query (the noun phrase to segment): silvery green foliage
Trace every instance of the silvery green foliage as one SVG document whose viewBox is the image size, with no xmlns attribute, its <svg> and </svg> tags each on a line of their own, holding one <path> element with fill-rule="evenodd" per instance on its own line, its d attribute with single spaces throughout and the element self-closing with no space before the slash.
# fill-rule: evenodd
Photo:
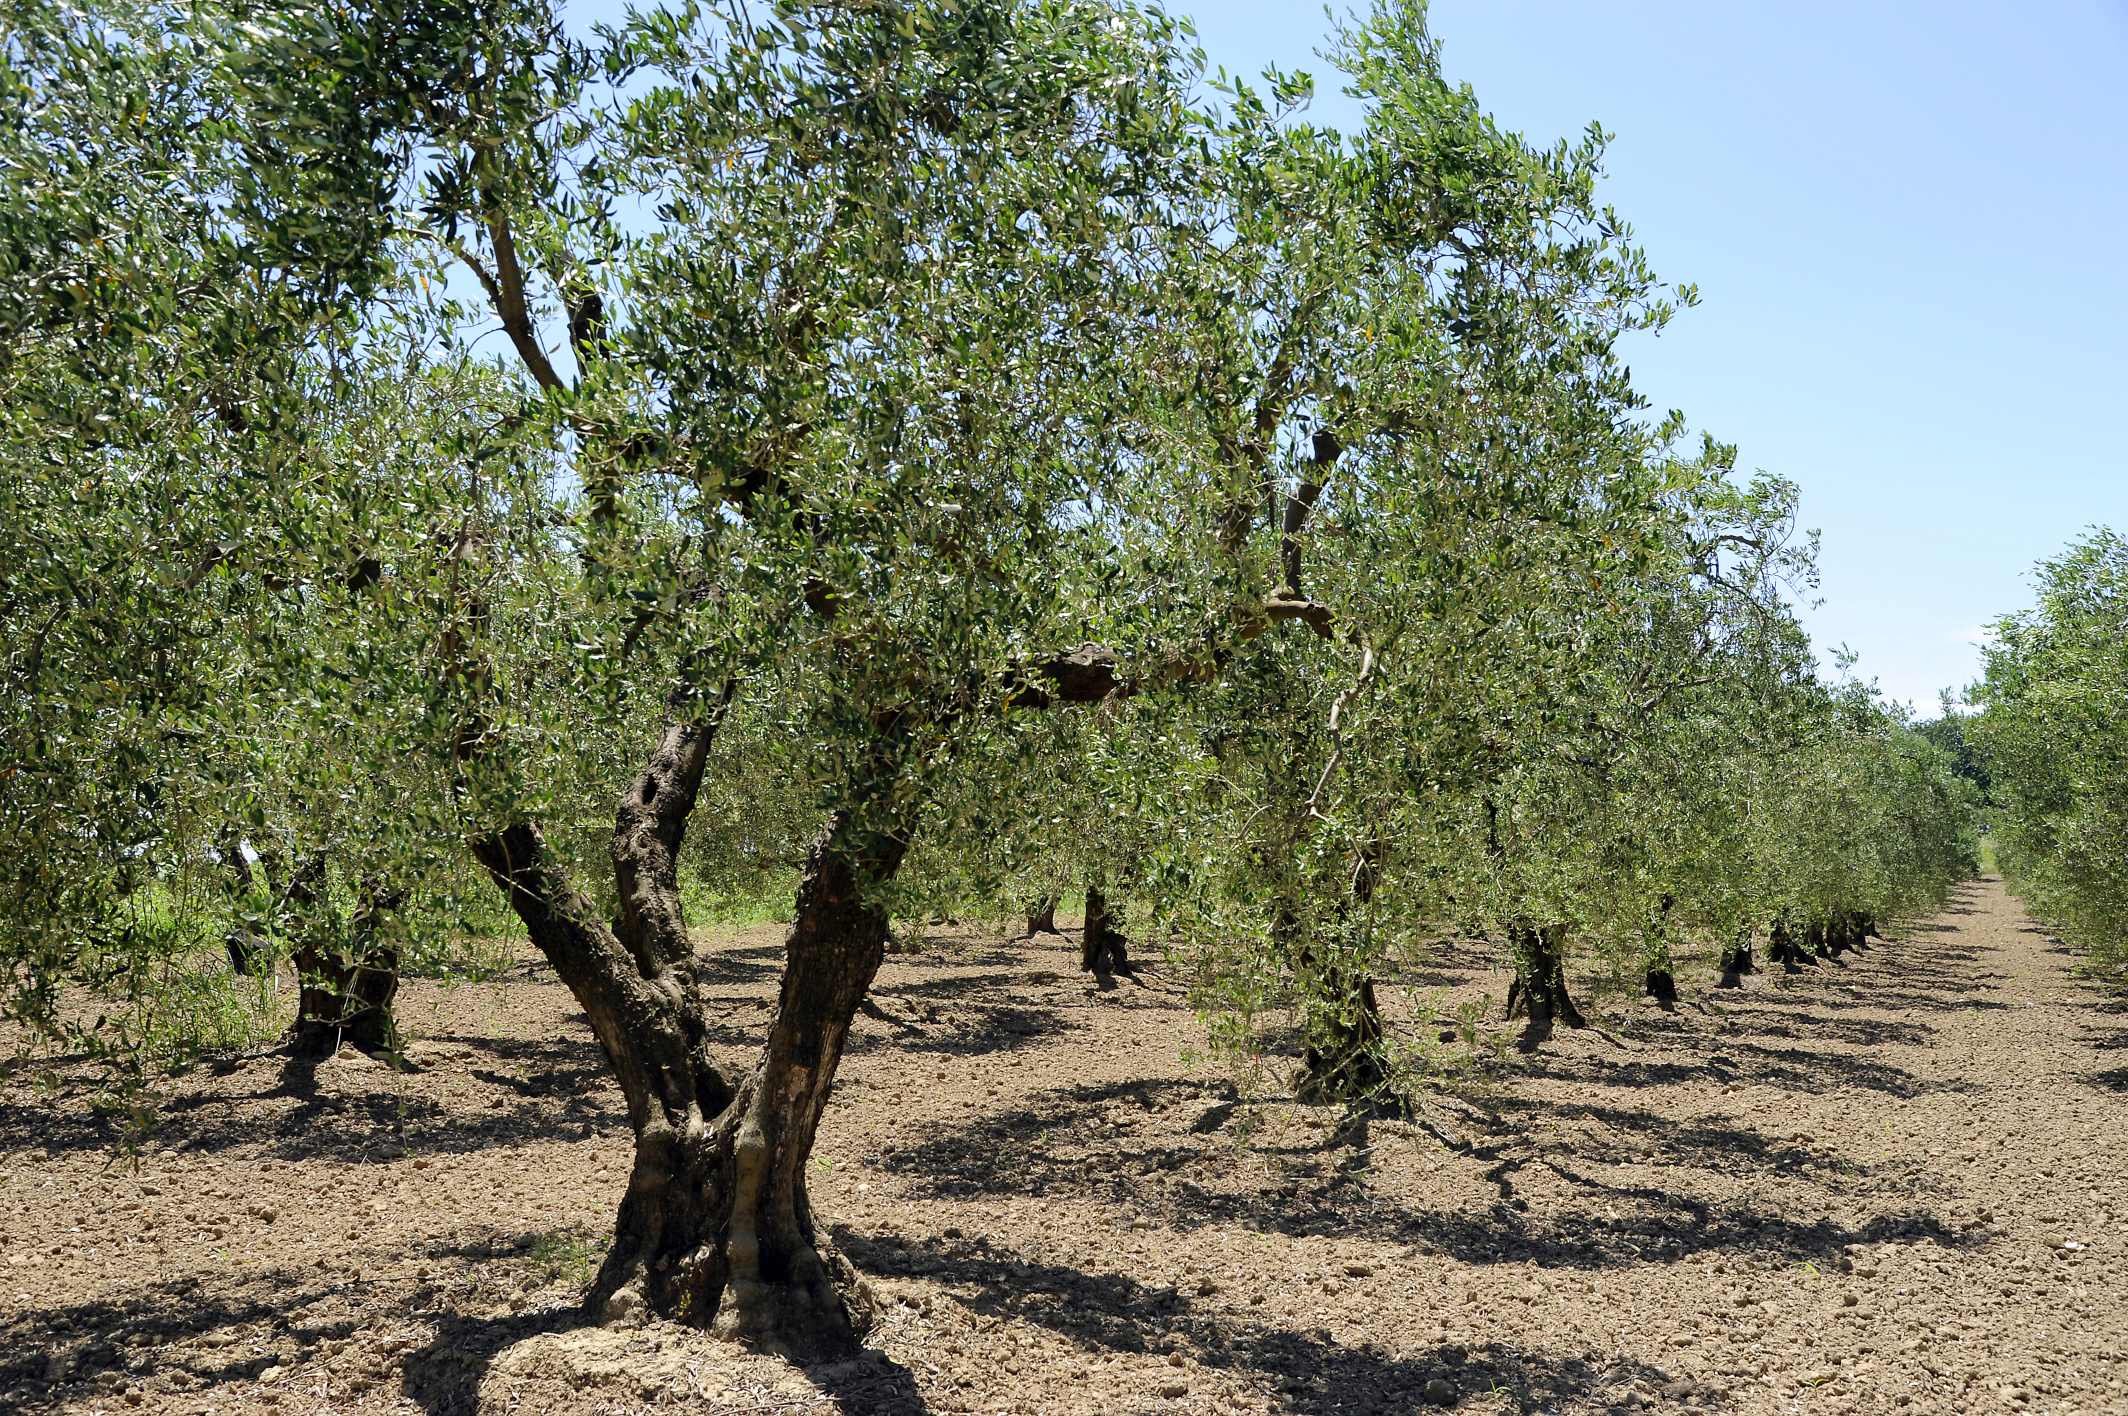
<svg viewBox="0 0 2128 1416">
<path fill-rule="evenodd" d="M 1785 597 L 1810 574 L 1785 483 L 1735 479 L 1727 449 L 1678 450 L 1679 417 L 1649 417 L 1615 348 L 1692 298 L 1661 286 L 1595 189 L 1603 138 L 1533 149 L 1442 79 L 1418 7 L 1394 2 L 1349 27 L 1332 57 L 1369 116 L 1352 135 L 1305 124 L 1306 75 L 1205 92 L 1177 24 L 1119 3 L 655 8 L 578 43 L 545 3 L 501 4 L 255 5 L 82 13 L 20 4 L 0 75 L 10 189 L 0 247 L 6 742 L 7 953 L 19 1008 L 46 1019 L 70 979 L 122 996 L 152 951 L 131 923 L 145 889 L 205 900 L 269 938 L 342 928 L 356 895 L 390 886 L 408 947 L 494 925 L 462 843 L 502 822 L 536 821 L 572 881 L 610 910 L 613 804 L 669 716 L 724 715 L 688 849 L 695 879 L 740 894 L 793 863 L 831 812 L 919 846 L 885 903 L 915 911 L 971 895 L 1009 910 L 1099 879 L 1132 896 L 1145 932 L 1176 947 L 1220 1018 L 1247 1019 L 1295 978 L 1310 1035 L 1350 1026 L 1355 986 L 1445 927 L 1493 937 L 1519 916 L 1561 923 L 1623 960 L 1667 896 L 1683 929 L 1728 932 L 1782 909 L 1914 909 L 1956 869 L 1965 805 L 1881 709 L 1816 683 Z M 1086 645 L 1114 692 L 1074 707 L 1041 666 Z M 280 892 L 309 858 L 331 860 L 323 903 L 298 919 Z M 216 885 L 234 848 L 261 862 L 250 898 Z"/>
<path fill-rule="evenodd" d="M 2117 533 L 2101 528 L 2038 568 L 2039 602 L 2033 610 L 1998 621 L 1985 655 L 1985 676 L 1969 694 L 1981 709 L 1966 731 L 1982 750 L 1996 807 L 1990 814 L 1995 848 L 2006 874 L 2034 914 L 2058 924 L 2103 967 L 2117 966 L 2128 953 L 2128 777 L 2122 747 L 2128 708 L 2128 546 Z"/>
</svg>

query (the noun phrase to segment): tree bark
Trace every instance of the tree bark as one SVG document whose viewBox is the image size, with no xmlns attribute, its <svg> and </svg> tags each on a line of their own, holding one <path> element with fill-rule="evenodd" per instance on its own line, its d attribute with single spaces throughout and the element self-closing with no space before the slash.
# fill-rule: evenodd
<svg viewBox="0 0 2128 1416">
<path fill-rule="evenodd" d="M 1113 908 L 1099 886 L 1089 885 L 1086 892 L 1085 920 L 1082 936 L 1081 969 L 1101 976 L 1131 972 L 1126 951 L 1127 938 L 1118 927 L 1122 921 L 1121 911 Z"/>
<path fill-rule="evenodd" d="M 1742 988 L 1742 975 L 1758 971 L 1753 961 L 1753 930 L 1746 925 L 1724 949 L 1720 960 L 1721 975 L 1715 987 L 1726 989 Z"/>
<path fill-rule="evenodd" d="M 1325 998 L 1336 1005 L 1315 1017 L 1303 1056 L 1302 1072 L 1296 1090 L 1306 1101 L 1349 1101 L 1379 1095 L 1389 1080 L 1382 1063 L 1382 1022 L 1373 979 L 1333 969 L 1318 973 L 1315 984 Z"/>
<path fill-rule="evenodd" d="M 870 1293 L 813 1220 L 804 1172 L 852 1019 L 884 956 L 888 918 L 865 900 L 866 884 L 893 876 L 907 849 L 905 835 L 865 829 L 846 813 L 831 819 L 811 845 L 801 876 L 781 993 L 760 1059 L 734 1087 L 710 1057 L 693 951 L 679 902 L 676 861 L 715 724 L 670 725 L 650 763 L 621 801 L 612 846 L 620 909 L 611 929 L 561 876 L 536 828 L 524 822 L 472 841 L 472 848 L 585 1012 L 620 1081 L 636 1134 L 636 1155 L 611 1247 L 585 1302 L 592 1315 L 618 1322 L 655 1312 L 790 1356 L 847 1354 L 871 1323 Z"/>
<path fill-rule="evenodd" d="M 1527 1017 L 1529 1023 L 1518 1045 L 1528 1051 L 1549 1036 L 1556 1020 L 1578 1029 L 1587 1024 L 1569 995 L 1564 980 L 1564 958 L 1567 935 L 1565 924 L 1549 924 L 1539 927 L 1524 918 L 1508 926 L 1517 974 L 1509 992 L 1508 1018 Z"/>
<path fill-rule="evenodd" d="M 1296 1090 L 1307 1099 L 1349 1101 L 1381 1096 L 1390 1081 L 1383 1054 L 1383 1026 L 1372 977 L 1345 968 L 1321 965 L 1315 947 L 1302 937 L 1301 914 L 1289 902 L 1281 905 L 1274 923 L 1275 932 L 1318 1001 L 1310 1011 L 1302 1072 Z M 1347 885 L 1347 899 L 1339 903 L 1339 924 L 1349 924 L 1352 910 L 1372 903 L 1383 853 L 1378 833 L 1357 852 Z"/>
<path fill-rule="evenodd" d="M 1803 964 L 1816 965 L 1816 959 L 1799 948 L 1785 912 L 1776 918 L 1772 924 L 1769 945 L 1769 961 L 1781 964 L 1785 972 L 1792 973 L 1800 972 Z"/>
<path fill-rule="evenodd" d="M 1060 934 L 1054 919 L 1055 908 L 1059 901 L 1055 895 L 1045 895 L 1029 906 L 1027 912 L 1027 937 L 1031 938 L 1039 933 Z"/>
<path fill-rule="evenodd" d="M 396 1051 L 398 1041 L 392 1005 L 399 985 L 397 950 L 385 936 L 390 917 L 404 906 L 404 895 L 373 880 L 362 884 L 345 946 L 325 936 L 315 919 L 304 930 L 293 960 L 301 979 L 293 1042 L 297 1054 L 322 1057 L 348 1042 L 365 1052 Z M 324 881 L 323 855 L 313 857 L 306 870 L 315 870 L 301 885 L 301 906 L 308 910 L 316 906 L 316 887 Z"/>
<path fill-rule="evenodd" d="M 1666 894 L 1651 918 L 1644 935 L 1645 970 L 1644 975 L 1644 991 L 1665 1011 L 1674 1010 L 1678 997 L 1666 926 L 1667 915 L 1675 902 Z"/>
<path fill-rule="evenodd" d="M 243 853 L 241 836 L 233 825 L 223 830 L 216 844 L 216 852 L 223 870 L 224 890 L 233 917 L 223 939 L 233 972 L 245 976 L 255 976 L 271 957 L 270 951 L 251 927 L 248 909 L 254 899 L 257 881 L 251 865 Z"/>
<path fill-rule="evenodd" d="M 1832 957 L 1827 945 L 1827 924 L 1822 918 L 1814 917 L 1805 924 L 1802 939 L 1801 956 L 1805 962 L 1815 963 Z"/>
</svg>

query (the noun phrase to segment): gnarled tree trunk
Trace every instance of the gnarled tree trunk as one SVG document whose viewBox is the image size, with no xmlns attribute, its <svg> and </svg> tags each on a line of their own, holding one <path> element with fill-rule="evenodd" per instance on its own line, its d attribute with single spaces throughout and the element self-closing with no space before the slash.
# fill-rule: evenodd
<svg viewBox="0 0 2128 1416">
<path fill-rule="evenodd" d="M 1055 895 L 1044 895 L 1027 908 L 1027 937 L 1031 938 L 1038 934 L 1061 934 L 1055 923 L 1054 915 L 1058 899 Z"/>
<path fill-rule="evenodd" d="M 1787 916 L 1784 912 L 1774 920 L 1771 927 L 1768 953 L 1769 961 L 1781 964 L 1786 973 L 1800 972 L 1803 964 L 1816 965 L 1816 958 L 1799 947 L 1797 940 L 1789 925 Z"/>
<path fill-rule="evenodd" d="M 1828 923 L 1821 917 L 1813 917 L 1804 928 L 1801 956 L 1804 962 L 1814 964 L 1833 959 L 1834 955 L 1828 944 Z"/>
<path fill-rule="evenodd" d="M 1390 1080 L 1384 1059 L 1382 1018 L 1372 977 L 1344 966 L 1324 965 L 1316 948 L 1305 937 L 1299 911 L 1289 903 L 1281 904 L 1273 927 L 1314 1001 L 1308 1017 L 1302 1071 L 1295 1088 L 1304 1099 L 1346 1101 L 1382 1096 Z M 1348 924 L 1353 909 L 1362 909 L 1372 903 L 1383 852 L 1378 836 L 1358 850 L 1348 884 L 1348 899 L 1339 903 L 1339 922 Z"/>
<path fill-rule="evenodd" d="M 720 1334 L 794 1356 L 851 1351 L 872 1318 L 870 1294 L 813 1219 L 804 1172 L 853 1015 L 881 964 L 888 918 L 865 900 L 866 883 L 893 876 L 906 850 L 905 838 L 863 829 L 845 814 L 833 818 L 811 845 L 801 877 L 780 998 L 760 1060 L 734 1086 L 710 1058 L 693 951 L 680 906 L 675 863 L 715 725 L 696 723 L 669 726 L 649 765 L 621 801 L 612 847 L 620 910 L 610 929 L 560 875 L 536 827 L 520 822 L 471 845 L 587 1015 L 624 1091 L 636 1135 L 636 1155 L 612 1244 L 585 1303 L 594 1315 L 620 1321 L 650 1312 L 711 1327 Z"/>
<path fill-rule="evenodd" d="M 1528 1050 L 1549 1036 L 1556 1020 L 1576 1029 L 1587 1025 L 1570 996 L 1564 982 L 1564 959 L 1567 935 L 1565 924 L 1549 924 L 1539 927 L 1524 918 L 1508 926 L 1517 974 L 1509 993 L 1508 1018 L 1527 1017 L 1528 1024 L 1519 1045 Z"/>
<path fill-rule="evenodd" d="M 392 1007 L 399 984 L 397 950 L 385 937 L 390 917 L 404 906 L 404 894 L 368 880 L 360 888 L 345 947 L 323 937 L 316 925 L 306 929 L 292 959 L 301 976 L 293 1043 L 299 1055 L 325 1055 L 347 1042 L 366 1052 L 395 1051 L 398 1041 Z M 301 906 L 307 910 L 317 905 L 316 892 L 325 877 L 322 854 L 304 867 L 313 874 L 301 884 Z"/>
<path fill-rule="evenodd" d="M 1742 988 L 1742 975 L 1758 972 L 1753 959 L 1753 930 L 1745 925 L 1723 950 L 1720 962 L 1721 973 L 1715 987 L 1725 989 Z"/>
<path fill-rule="evenodd" d="M 1113 907 L 1099 886 L 1089 885 L 1086 892 L 1085 916 L 1081 947 L 1081 969 L 1100 975 L 1131 972 L 1126 952 L 1127 939 L 1118 926 L 1122 923 L 1121 911 Z"/>
<path fill-rule="evenodd" d="M 1674 902 L 1670 896 L 1664 895 L 1644 934 L 1644 953 L 1645 957 L 1644 990 L 1665 1011 L 1674 1010 L 1678 997 L 1666 926 L 1667 916 Z"/>
<path fill-rule="evenodd" d="M 298 1056 L 325 1056 L 347 1041 L 366 1051 L 389 1050 L 397 1044 L 390 1008 L 398 984 L 396 952 L 377 940 L 381 916 L 398 907 L 399 901 L 382 896 L 374 885 L 365 884 L 347 941 L 341 940 L 322 898 L 327 878 L 327 854 L 316 850 L 290 873 L 276 900 L 296 942 L 291 957 L 299 979 L 297 1015 L 288 1036 Z"/>
<path fill-rule="evenodd" d="M 1319 972 L 1315 981 L 1324 1005 L 1312 1022 L 1296 1090 L 1305 1101 L 1346 1101 L 1379 1094 L 1388 1080 L 1382 1061 L 1382 1022 L 1373 979 L 1333 969 Z"/>
</svg>

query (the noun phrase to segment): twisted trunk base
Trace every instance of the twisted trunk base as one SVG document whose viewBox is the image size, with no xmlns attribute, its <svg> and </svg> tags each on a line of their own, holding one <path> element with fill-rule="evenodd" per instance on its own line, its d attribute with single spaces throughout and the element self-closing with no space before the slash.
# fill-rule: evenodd
<svg viewBox="0 0 2128 1416">
<path fill-rule="evenodd" d="M 1667 939 L 1667 917 L 1674 905 L 1674 897 L 1665 893 L 1644 931 L 1644 951 L 1645 955 L 1644 990 L 1665 1011 L 1673 1011 L 1678 999 L 1673 960 Z"/>
<path fill-rule="evenodd" d="M 760 1059 L 735 1087 L 710 1056 L 693 948 L 680 906 L 675 863 L 714 729 L 713 722 L 671 725 L 649 765 L 622 799 L 612 846 L 619 908 L 611 928 L 563 878 L 536 828 L 524 822 L 472 841 L 472 849 L 584 1009 L 627 1099 L 636 1136 L 635 1160 L 616 1223 L 613 1243 L 586 1298 L 587 1311 L 604 1321 L 627 1322 L 652 1314 L 695 1324 L 756 1347 L 802 1359 L 850 1355 L 873 1319 L 873 1302 L 866 1287 L 815 1221 L 806 1186 L 806 1167 L 853 1016 L 877 973 L 887 941 L 887 917 L 866 902 L 866 885 L 893 876 L 906 852 L 906 838 L 838 816 L 814 839 L 801 876 L 781 992 Z"/>
<path fill-rule="evenodd" d="M 1105 976 L 1114 973 L 1128 974 L 1131 970 L 1126 951 L 1127 939 L 1118 926 L 1122 923 L 1121 911 L 1113 908 L 1104 893 L 1097 887 L 1089 886 L 1086 892 L 1086 906 L 1081 948 L 1081 970 Z"/>
<path fill-rule="evenodd" d="M 1383 1028 L 1373 980 L 1332 971 L 1319 979 L 1326 996 L 1337 1001 L 1337 1008 L 1316 1018 L 1295 1088 L 1302 1099 L 1310 1102 L 1351 1101 L 1381 1095 L 1389 1080 L 1382 1058 Z"/>
<path fill-rule="evenodd" d="M 1815 918 L 1806 928 L 1804 935 L 1804 961 L 1812 963 L 1837 962 L 1839 951 L 1836 922 Z"/>
<path fill-rule="evenodd" d="M 1578 1029 L 1588 1025 L 1569 995 L 1564 979 L 1564 960 L 1567 936 L 1565 924 L 1549 924 L 1538 928 L 1527 921 L 1515 921 L 1508 929 L 1517 968 L 1508 999 L 1508 1018 L 1526 1017 L 1529 1023 L 1517 1045 L 1528 1051 L 1549 1037 L 1557 1021 Z"/>
<path fill-rule="evenodd" d="M 393 1005 L 399 984 L 397 951 L 385 946 L 356 957 L 307 947 L 296 952 L 292 960 L 304 979 L 299 994 L 299 1013 L 291 1040 L 297 1054 L 323 1057 L 347 1042 L 365 1052 L 395 1052 L 398 1042 Z"/>
<path fill-rule="evenodd" d="M 360 890 L 345 944 L 326 935 L 323 921 L 309 920 L 291 957 L 300 979 L 297 1017 L 291 1032 L 292 1048 L 298 1056 L 325 1057 L 347 1042 L 366 1052 L 395 1052 L 398 1042 L 393 1006 L 399 985 L 399 953 L 386 937 L 391 917 L 404 905 L 404 894 L 367 881 Z M 326 873 L 323 855 L 313 855 L 293 880 L 286 894 L 302 916 L 314 912 Z"/>
<path fill-rule="evenodd" d="M 1055 909 L 1060 900 L 1055 896 L 1044 896 L 1029 906 L 1027 912 L 1027 938 L 1040 934 L 1060 934 L 1054 919 Z"/>
<path fill-rule="evenodd" d="M 1802 949 L 1788 924 L 1786 916 L 1774 920 L 1770 933 L 1768 954 L 1769 962 L 1779 963 L 1787 973 L 1798 973 L 1804 965 L 1816 966 L 1816 956 Z"/>
<path fill-rule="evenodd" d="M 1742 988 L 1742 975 L 1759 972 L 1753 959 L 1753 931 L 1747 927 L 1725 947 L 1720 962 L 1721 974 L 1715 986 L 1724 989 Z"/>
<path fill-rule="evenodd" d="M 763 1055 L 724 1107 L 684 1131 L 658 1116 L 638 1129 L 637 1157 L 610 1249 L 587 1299 L 587 1309 L 611 1321 L 646 1311 L 707 1325 L 720 1336 L 789 1356 L 832 1356 L 854 1351 L 877 1311 L 869 1289 L 815 1221 L 806 1186 L 806 1168 L 852 1019 L 884 956 L 888 918 L 865 906 L 861 885 L 832 827 L 813 844 L 798 892 L 798 909 L 786 937 L 788 967 Z"/>
</svg>

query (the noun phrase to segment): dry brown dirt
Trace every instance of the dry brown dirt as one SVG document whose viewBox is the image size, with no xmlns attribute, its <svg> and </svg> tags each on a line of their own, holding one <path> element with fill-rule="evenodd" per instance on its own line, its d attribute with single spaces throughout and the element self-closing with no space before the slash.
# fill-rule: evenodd
<svg viewBox="0 0 2128 1416">
<path fill-rule="evenodd" d="M 1478 1412 L 1707 1407 L 1739 1412 L 2128 1411 L 2124 1253 L 2128 1012 L 2074 982 L 2066 954 L 1990 879 L 1961 888 L 1948 912 L 1839 965 L 1755 979 L 1741 995 L 1692 986 L 1675 1014 L 1593 997 L 1590 1028 L 1425 1096 L 1411 1120 L 1354 1119 L 1206 1069 L 1197 1020 L 1157 967 L 1105 990 L 1071 970 L 1074 940 L 949 941 L 887 962 L 845 1064 L 812 1179 L 819 1206 L 884 1305 L 864 1360 L 809 1369 L 734 1349 L 678 1325 L 597 1328 L 571 1306 L 619 1195 L 631 1148 L 618 1094 L 574 1004 L 541 968 L 493 985 L 405 989 L 408 1072 L 356 1060 L 304 1066 L 279 1053 L 227 1058 L 171 1082 L 155 1137 L 136 1169 L 78 1089 L 17 1079 L 0 1098 L 0 1411 L 219 1415 L 366 1411 L 1041 1412 L 1404 1413 L 1442 1396 Z M 774 926 L 702 935 L 721 1048 L 739 1066 L 751 1057 L 780 966 Z M 1407 1026 L 1504 987 L 1482 960 L 1446 952 L 1404 1005 Z"/>
</svg>

